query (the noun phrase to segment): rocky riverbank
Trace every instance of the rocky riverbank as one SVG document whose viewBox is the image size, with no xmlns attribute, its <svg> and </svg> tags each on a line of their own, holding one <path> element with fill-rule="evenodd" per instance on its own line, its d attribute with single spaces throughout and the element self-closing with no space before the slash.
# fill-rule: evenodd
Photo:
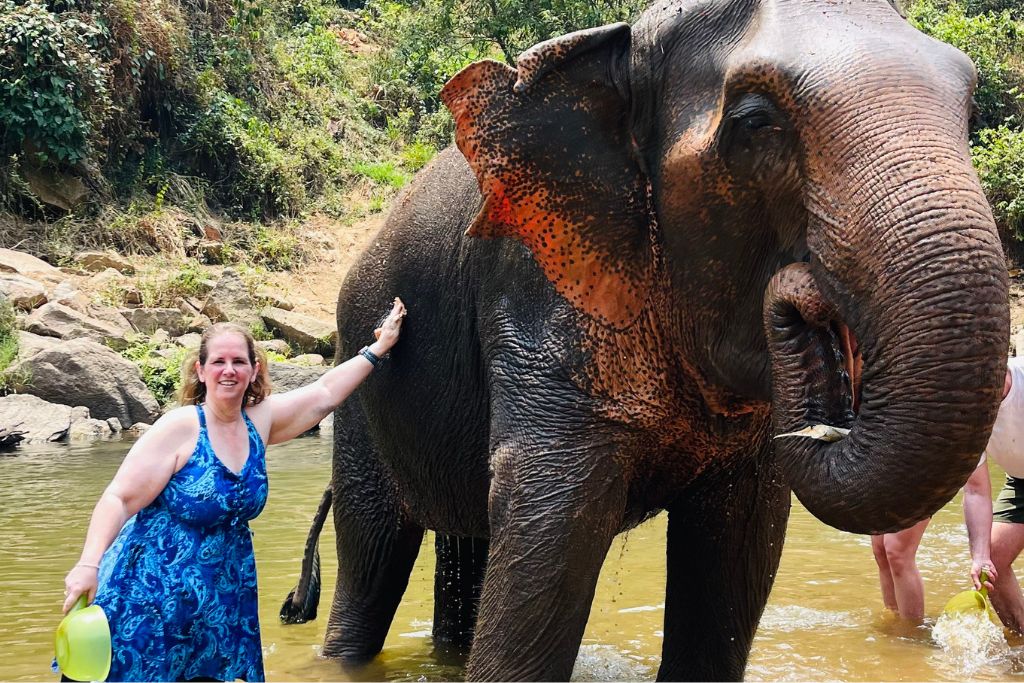
<svg viewBox="0 0 1024 683">
<path fill-rule="evenodd" d="M 336 330 L 333 321 L 296 312 L 292 303 L 268 286 L 255 286 L 230 267 L 216 272 L 195 271 L 190 274 L 190 285 L 182 295 L 164 296 L 160 306 L 148 305 L 132 260 L 110 252 L 81 252 L 69 267 L 57 268 L 25 252 L 0 248 L 0 300 L 6 299 L 16 310 L 17 355 L 3 372 L 8 395 L 0 397 L 0 449 L 35 441 L 108 438 L 126 429 L 142 431 L 170 406 L 171 385 L 184 358 L 199 345 L 201 331 L 214 322 L 232 320 L 253 330 L 270 357 L 270 374 L 275 390 L 284 391 L 312 381 L 326 370 L 334 353 Z"/>
</svg>

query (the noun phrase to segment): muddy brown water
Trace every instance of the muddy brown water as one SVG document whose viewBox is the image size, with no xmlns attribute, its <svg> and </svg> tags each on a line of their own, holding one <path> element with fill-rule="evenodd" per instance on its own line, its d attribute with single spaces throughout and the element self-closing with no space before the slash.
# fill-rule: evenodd
<svg viewBox="0 0 1024 683">
<path fill-rule="evenodd" d="M 926 586 L 928 622 L 924 627 L 906 627 L 882 610 L 868 538 L 836 531 L 815 520 L 795 501 L 780 572 L 754 644 L 747 673 L 748 680 L 1024 680 L 1024 643 L 1014 640 L 995 653 L 945 651 L 933 640 L 931 627 L 946 599 L 966 587 L 969 558 L 959 496 L 935 516 L 921 546 L 919 561 Z M 330 440 L 314 436 L 271 448 L 267 457 L 272 491 L 265 511 L 253 524 L 261 601 L 260 610 L 268 680 L 458 680 L 462 669 L 434 658 L 430 638 L 433 574 L 433 534 L 428 535 L 382 654 L 367 667 L 353 671 L 319 657 L 334 581 L 333 532 L 329 522 L 322 537 L 324 585 L 320 618 L 308 624 L 283 627 L 276 618 L 281 601 L 296 580 L 307 526 L 329 476 Z M 91 444 L 28 446 L 0 460 L 0 680 L 56 680 L 49 667 L 62 595 L 62 576 L 78 557 L 90 509 L 131 443 L 126 440 Z M 573 679 L 580 680 L 654 680 L 662 641 L 665 518 L 664 514 L 618 539 L 607 557 Z M 993 484 L 1000 486 L 1003 473 L 992 470 Z"/>
</svg>

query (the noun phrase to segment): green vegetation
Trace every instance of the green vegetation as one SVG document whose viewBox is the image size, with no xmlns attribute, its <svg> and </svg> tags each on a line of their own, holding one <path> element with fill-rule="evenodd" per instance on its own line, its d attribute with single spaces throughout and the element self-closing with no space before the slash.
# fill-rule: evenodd
<svg viewBox="0 0 1024 683">
<path fill-rule="evenodd" d="M 18 338 L 15 323 L 15 312 L 11 304 L 6 298 L 0 297 L 0 396 L 9 392 L 9 386 L 8 369 L 17 357 L 18 347 Z"/>
<path fill-rule="evenodd" d="M 635 18 L 645 0 L 208 0 L 182 3 L 159 0 L 0 0 L 0 213 L 20 219 L 0 222 L 0 243 L 18 246 L 60 264 L 82 248 L 112 248 L 124 253 L 171 253 L 204 262 L 255 266 L 269 271 L 293 268 L 308 256 L 296 226 L 315 212 L 344 221 L 384 210 L 397 191 L 452 139 L 453 121 L 437 96 L 443 84 L 470 61 L 488 57 L 510 62 L 528 46 L 568 31 Z M 909 0 L 908 17 L 921 29 L 964 50 L 977 64 L 979 75 L 972 143 L 979 172 L 1003 229 L 1021 238 L 1020 138 L 1024 121 L 1024 12 L 1020 0 Z M 83 199 L 67 199 L 68 208 L 43 195 L 47 177 L 62 186 L 81 183 Z M 203 234 L 212 216 L 223 228 L 220 246 L 211 249 Z"/>
<path fill-rule="evenodd" d="M 181 379 L 181 372 L 183 364 L 190 352 L 183 347 L 173 346 L 164 349 L 160 348 L 148 338 L 139 337 L 121 352 L 122 356 L 135 363 L 139 368 L 144 382 L 161 406 L 165 406 L 172 401 Z"/>
<path fill-rule="evenodd" d="M 975 96 L 975 114 L 972 121 L 971 142 L 974 163 L 1001 230 L 1019 242 L 1024 242 L 1024 7 L 1016 0 L 918 0 L 911 5 L 908 18 L 921 30 L 962 50 L 973 60 L 978 71 L 978 85 Z"/>
</svg>

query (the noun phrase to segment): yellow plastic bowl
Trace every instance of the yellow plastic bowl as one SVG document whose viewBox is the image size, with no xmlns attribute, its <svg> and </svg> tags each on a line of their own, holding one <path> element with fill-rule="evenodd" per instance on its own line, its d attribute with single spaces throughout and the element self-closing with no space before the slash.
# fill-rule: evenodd
<svg viewBox="0 0 1024 683">
<path fill-rule="evenodd" d="M 82 596 L 58 626 L 55 638 L 56 660 L 61 671 L 69 678 L 81 681 L 104 681 L 109 673 L 111 658 L 111 639 L 108 621 L 101 607 L 97 605 L 86 606 L 86 597 Z"/>
<path fill-rule="evenodd" d="M 967 590 L 953 596 L 946 604 L 943 610 L 943 614 L 951 614 L 984 613 L 997 625 L 1001 624 L 990 603 L 987 596 L 987 590 L 983 588 L 982 590 Z M 983 584 L 988 580 L 987 572 L 982 571 L 981 580 Z"/>
</svg>

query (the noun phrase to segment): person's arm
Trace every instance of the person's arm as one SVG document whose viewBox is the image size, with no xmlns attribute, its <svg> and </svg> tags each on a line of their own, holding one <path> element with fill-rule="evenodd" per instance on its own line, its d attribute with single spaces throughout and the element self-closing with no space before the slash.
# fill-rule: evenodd
<svg viewBox="0 0 1024 683">
<path fill-rule="evenodd" d="M 305 432 L 317 424 L 347 398 L 374 369 L 372 362 L 361 355 L 357 355 L 330 370 L 313 383 L 282 394 L 273 394 L 263 401 L 270 416 L 269 444 L 281 443 Z M 397 341 L 406 311 L 403 303 L 396 297 L 393 307 L 381 327 L 374 331 L 377 340 L 367 347 L 378 359 L 388 352 Z"/>
<path fill-rule="evenodd" d="M 965 484 L 963 502 L 965 522 L 967 529 L 972 560 L 971 575 L 972 581 L 976 589 L 982 588 L 980 576 L 981 570 L 985 569 L 990 577 L 985 586 L 990 589 L 997 575 L 991 560 L 990 551 L 993 512 L 991 496 L 991 483 L 986 462 L 982 462 L 974 471 Z"/>
<path fill-rule="evenodd" d="M 66 613 L 82 594 L 86 594 L 89 604 L 93 601 L 97 588 L 97 574 L 102 556 L 129 518 L 151 502 L 159 495 L 175 472 L 178 452 L 189 438 L 198 434 L 184 409 L 179 409 L 161 418 L 133 445 L 114 477 L 101 496 L 93 511 L 81 556 L 65 578 L 65 599 L 62 610 Z"/>
</svg>

